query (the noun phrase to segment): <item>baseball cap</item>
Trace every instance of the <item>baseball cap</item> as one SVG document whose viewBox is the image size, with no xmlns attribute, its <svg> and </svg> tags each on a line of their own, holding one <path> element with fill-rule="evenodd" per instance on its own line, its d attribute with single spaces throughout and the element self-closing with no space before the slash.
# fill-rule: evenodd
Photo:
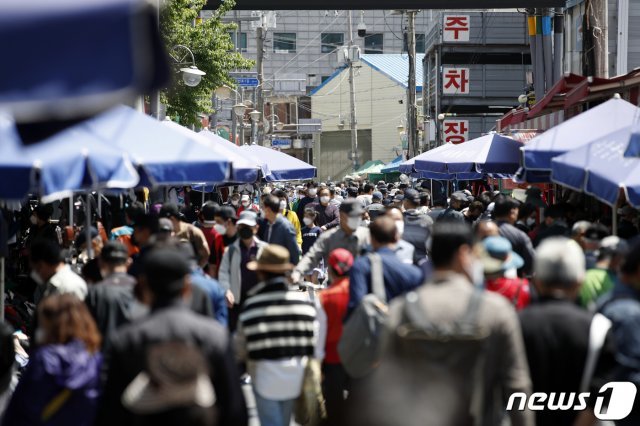
<svg viewBox="0 0 640 426">
<path fill-rule="evenodd" d="M 351 199 L 347 199 L 342 202 L 339 207 L 339 211 L 345 213 L 350 216 L 356 216 L 361 215 L 364 211 L 362 204 L 359 200 Z"/>
<path fill-rule="evenodd" d="M 378 191 L 374 191 L 372 194 L 372 199 L 377 200 L 382 200 L 383 198 L 383 197 L 382 193 Z"/>
<path fill-rule="evenodd" d="M 244 211 L 240 214 L 238 222 L 235 224 L 240 225 L 246 225 L 251 227 L 255 227 L 257 224 L 257 215 L 255 212 L 251 211 Z"/>
<path fill-rule="evenodd" d="M 350 270 L 353 264 L 354 259 L 352 254 L 347 250 L 343 248 L 339 248 L 330 252 L 328 261 L 330 266 L 340 275 L 343 276 L 347 274 Z"/>
<path fill-rule="evenodd" d="M 394 196 L 393 201 L 396 202 L 400 202 L 404 200 L 404 195 L 400 193 L 398 193 Z"/>
<path fill-rule="evenodd" d="M 404 199 L 408 200 L 416 204 L 419 204 L 420 200 L 420 195 L 418 191 L 414 189 L 410 188 L 409 188 L 404 191 Z"/>
<path fill-rule="evenodd" d="M 241 197 L 241 201 L 249 201 L 250 199 L 249 195 L 247 194 L 243 194 Z"/>
<path fill-rule="evenodd" d="M 237 220 L 236 212 L 234 208 L 229 206 L 222 206 L 218 212 L 216 212 L 216 216 L 220 216 L 223 220 L 234 219 L 232 220 Z"/>
<path fill-rule="evenodd" d="M 180 216 L 180 212 L 178 207 L 177 204 L 173 203 L 167 203 L 163 204 L 160 210 L 159 215 L 161 217 L 172 217 L 179 218 Z"/>
<path fill-rule="evenodd" d="M 128 250 L 123 243 L 117 241 L 108 241 L 104 246 L 100 254 L 100 258 L 105 261 L 110 262 L 125 262 L 129 259 Z"/>
<path fill-rule="evenodd" d="M 162 217 L 158 221 L 158 231 L 161 232 L 169 232 L 169 233 L 174 231 L 173 227 L 173 223 L 167 218 Z"/>
</svg>

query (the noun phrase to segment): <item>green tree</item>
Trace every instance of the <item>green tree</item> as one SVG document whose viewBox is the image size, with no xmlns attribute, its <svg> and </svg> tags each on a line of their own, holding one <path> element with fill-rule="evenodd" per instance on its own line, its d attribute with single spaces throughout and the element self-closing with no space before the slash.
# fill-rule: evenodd
<svg viewBox="0 0 640 426">
<path fill-rule="evenodd" d="M 186 45 L 193 53 L 197 67 L 206 73 L 197 87 L 186 87 L 178 70 L 181 66 L 174 63 L 170 64 L 175 71 L 172 85 L 161 93 L 161 100 L 167 107 L 167 115 L 171 117 L 179 117 L 181 124 L 199 124 L 197 113 L 211 114 L 212 110 L 211 93 L 218 87 L 225 85 L 234 86 L 235 82 L 229 75 L 230 71 L 237 69 L 245 70 L 251 68 L 255 62 L 244 58 L 238 53 L 233 51 L 234 46 L 229 34 L 235 29 L 235 23 L 222 23 L 222 18 L 235 4 L 235 0 L 224 0 L 210 19 L 200 20 L 199 15 L 207 0 L 170 0 L 165 2 L 160 14 L 160 22 L 161 34 L 168 52 L 174 56 L 182 57 L 186 51 L 179 49 L 173 50 L 174 45 Z M 190 55 L 186 57 L 191 60 Z"/>
</svg>

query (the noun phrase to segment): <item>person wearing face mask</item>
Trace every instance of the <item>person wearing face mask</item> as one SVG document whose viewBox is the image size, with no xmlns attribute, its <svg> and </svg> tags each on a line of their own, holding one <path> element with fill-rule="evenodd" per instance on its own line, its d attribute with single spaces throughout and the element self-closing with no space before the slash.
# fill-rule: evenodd
<svg viewBox="0 0 640 426">
<path fill-rule="evenodd" d="M 416 288 L 424 282 L 423 272 L 416 266 L 398 261 L 396 251 L 399 235 L 396 220 L 387 215 L 378 218 L 372 222 L 369 228 L 371 236 L 371 246 L 374 252 L 379 255 L 382 263 L 383 282 L 386 293 L 386 301 L 390 302 L 394 298 Z M 370 256 L 360 256 L 355 261 L 349 275 L 350 286 L 349 291 L 349 301 L 347 311 L 347 318 L 365 296 L 372 292 L 372 272 Z"/>
<path fill-rule="evenodd" d="M 224 244 L 223 237 L 215 228 L 216 223 L 215 218 L 216 211 L 219 210 L 219 206 L 215 203 L 211 201 L 207 201 L 202 207 L 200 213 L 200 220 L 199 225 L 206 239 L 210 251 L 210 255 L 208 259 L 207 271 L 210 276 L 214 278 L 218 278 L 218 272 L 225 246 Z"/>
<path fill-rule="evenodd" d="M 215 222 L 214 229 L 221 235 L 222 235 L 224 246 L 227 247 L 237 240 L 237 228 L 236 223 L 238 219 L 234 210 L 228 206 L 222 206 L 220 209 L 216 210 L 214 218 Z"/>
<path fill-rule="evenodd" d="M 52 224 L 49 221 L 53 213 L 53 207 L 48 204 L 40 204 L 33 212 L 29 219 L 31 224 L 26 244 L 28 248 L 34 241 L 46 239 L 61 244 L 61 242 L 56 227 Z"/>
<path fill-rule="evenodd" d="M 529 235 L 536 225 L 536 216 L 537 212 L 535 207 L 531 204 L 521 204 L 518 214 L 518 218 L 514 226 Z"/>
<path fill-rule="evenodd" d="M 105 279 L 88 287 L 88 293 L 85 302 L 94 319 L 99 330 L 105 340 L 121 326 L 141 317 L 146 313 L 146 309 L 135 299 L 134 290 L 136 279 L 132 276 L 127 274 L 127 270 L 131 262 L 127 249 L 121 242 L 113 241 L 106 244 L 101 253 L 99 259 L 100 272 Z"/>
<path fill-rule="evenodd" d="M 506 398 L 515 392 L 530 394 L 532 388 L 521 331 L 516 313 L 504 297 L 473 286 L 472 265 L 478 261 L 473 249 L 473 236 L 469 226 L 460 222 L 443 222 L 434 224 L 431 260 L 435 269 L 433 278 L 404 297 L 398 298 L 390 305 L 386 325 L 382 331 L 380 353 L 383 361 L 354 408 L 357 418 L 351 419 L 351 424 L 397 425 L 419 425 L 421 419 L 429 418 L 432 425 L 455 425 L 473 423 L 473 418 L 482 419 L 481 424 L 500 425 L 505 415 Z M 507 412 L 511 425 L 530 426 L 535 424 L 532 410 L 512 410 Z M 391 389 L 404 389 L 400 394 L 380 390 Z M 573 424 L 553 422 L 539 424 Z M 412 420 L 407 422 L 408 411 Z M 478 392 L 484 396 L 477 400 Z"/>
<path fill-rule="evenodd" d="M 195 226 L 180 220 L 181 216 L 177 205 L 172 203 L 165 203 L 160 210 L 159 216 L 169 218 L 172 222 L 176 239 L 184 239 L 189 241 L 193 246 L 196 251 L 199 266 L 204 267 L 208 263 L 210 255 L 211 254 L 207 240 L 203 232 Z"/>
<path fill-rule="evenodd" d="M 56 243 L 50 240 L 39 240 L 32 243 L 30 250 L 30 256 L 31 276 L 37 285 L 34 297 L 34 301 L 37 305 L 42 298 L 50 295 L 72 293 L 81 300 L 85 299 L 87 292 L 87 287 L 86 283 L 80 276 L 73 272 L 69 265 L 65 264 L 63 260 L 63 255 L 60 246 Z"/>
<path fill-rule="evenodd" d="M 308 204 L 314 203 L 318 201 L 316 197 L 317 193 L 317 188 L 315 183 L 311 182 L 307 184 L 307 189 L 304 197 L 298 203 L 296 211 L 300 222 L 304 216 L 304 211 Z"/>
<path fill-rule="evenodd" d="M 248 262 L 255 260 L 259 251 L 268 244 L 256 237 L 258 228 L 257 223 L 257 216 L 254 212 L 246 211 L 241 214 L 236 224 L 238 229 L 238 239 L 226 248 L 222 260 L 219 276 L 219 283 L 223 287 L 229 310 L 229 328 L 231 332 L 235 331 L 242 304 L 246 299 L 247 292 L 253 288 L 258 282 L 256 273 L 247 269 Z"/>
<path fill-rule="evenodd" d="M 237 211 L 237 215 L 239 215 L 243 212 L 247 210 L 253 211 L 257 213 L 259 210 L 259 206 L 253 203 L 250 194 L 245 194 L 241 195 L 240 202 L 240 206 L 236 209 Z"/>
<path fill-rule="evenodd" d="M 370 243 L 370 234 L 368 228 L 361 226 L 364 209 L 362 205 L 358 200 L 352 199 L 346 199 L 341 203 L 339 208 L 340 218 L 340 226 L 323 233 L 320 236 L 315 243 L 302 258 L 293 271 L 291 275 L 292 282 L 297 283 L 306 275 L 310 273 L 323 259 L 326 263 L 326 256 L 332 251 L 338 248 L 343 248 L 351 252 L 354 257 L 359 256 Z"/>
<path fill-rule="evenodd" d="M 297 215 L 294 211 L 290 209 L 286 193 L 281 189 L 275 189 L 271 195 L 277 196 L 280 201 L 280 214 L 291 223 L 296 233 L 296 241 L 299 246 L 303 245 L 302 244 L 302 233 L 301 231 L 302 227 Z"/>
<path fill-rule="evenodd" d="M 237 211 L 240 207 L 240 195 L 238 192 L 234 192 L 229 198 L 229 202 L 228 205 L 235 209 Z"/>
<path fill-rule="evenodd" d="M 403 239 L 403 237 L 405 230 L 405 219 L 401 211 L 396 208 L 392 208 L 385 214 L 395 221 L 398 236 L 398 240 L 395 249 L 396 255 L 402 263 L 410 264 L 414 264 L 414 254 L 415 250 L 413 245 Z"/>
<path fill-rule="evenodd" d="M 337 206 L 330 203 L 331 199 L 329 188 L 322 188 L 318 194 L 318 203 L 314 203 L 311 205 L 318 214 L 317 218 L 317 222 L 323 232 L 338 226 L 340 222 L 339 210 Z"/>
<path fill-rule="evenodd" d="M 263 201 L 263 218 L 260 223 L 259 234 L 260 239 L 270 244 L 276 244 L 284 247 L 290 252 L 290 260 L 292 264 L 296 264 L 299 260 L 300 254 L 300 247 L 297 243 L 296 231 L 288 220 L 282 216 L 280 199 L 273 195 L 267 195 Z"/>
</svg>

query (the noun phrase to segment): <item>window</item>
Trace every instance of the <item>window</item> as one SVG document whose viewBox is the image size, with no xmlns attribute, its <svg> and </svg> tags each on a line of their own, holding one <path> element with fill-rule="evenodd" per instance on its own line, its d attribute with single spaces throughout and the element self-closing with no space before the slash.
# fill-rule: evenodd
<svg viewBox="0 0 640 426">
<path fill-rule="evenodd" d="M 364 43 L 365 50 L 365 54 L 383 54 L 383 33 L 378 34 L 374 34 L 366 35 Z"/>
<path fill-rule="evenodd" d="M 344 44 L 344 33 L 321 33 L 321 53 L 329 53 L 335 51 L 336 49 Z"/>
<path fill-rule="evenodd" d="M 321 83 L 323 83 L 330 79 L 332 77 L 329 75 L 323 75 L 325 76 L 321 76 Z"/>
<path fill-rule="evenodd" d="M 277 53 L 287 53 L 296 51 L 296 33 L 273 33 L 273 51 Z"/>
<path fill-rule="evenodd" d="M 247 51 L 247 33 L 245 32 L 237 33 L 239 34 L 240 46 L 238 46 L 235 39 L 236 33 L 234 32 L 230 32 L 229 34 L 232 42 L 236 50 L 240 47 L 240 51 L 245 52 Z"/>
<path fill-rule="evenodd" d="M 425 53 L 426 49 L 425 42 L 425 34 L 423 33 L 420 33 L 416 34 L 416 53 Z"/>
</svg>

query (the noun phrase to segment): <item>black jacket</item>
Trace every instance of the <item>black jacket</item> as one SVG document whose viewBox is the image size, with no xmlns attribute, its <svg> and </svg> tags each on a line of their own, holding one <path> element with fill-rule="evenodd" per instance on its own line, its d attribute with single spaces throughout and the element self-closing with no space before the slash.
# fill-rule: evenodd
<svg viewBox="0 0 640 426">
<path fill-rule="evenodd" d="M 225 328 L 216 321 L 194 313 L 180 301 L 176 301 L 166 306 L 154 308 L 149 316 L 119 329 L 110 339 L 104 361 L 106 377 L 102 402 L 98 412 L 96 424 L 124 426 L 133 424 L 134 419 L 132 414 L 121 405 L 122 393 L 128 385 L 144 368 L 146 352 L 153 344 L 173 341 L 186 342 L 196 345 L 207 359 L 216 396 L 217 424 L 233 426 L 247 424 L 247 412 L 229 336 Z"/>
</svg>

